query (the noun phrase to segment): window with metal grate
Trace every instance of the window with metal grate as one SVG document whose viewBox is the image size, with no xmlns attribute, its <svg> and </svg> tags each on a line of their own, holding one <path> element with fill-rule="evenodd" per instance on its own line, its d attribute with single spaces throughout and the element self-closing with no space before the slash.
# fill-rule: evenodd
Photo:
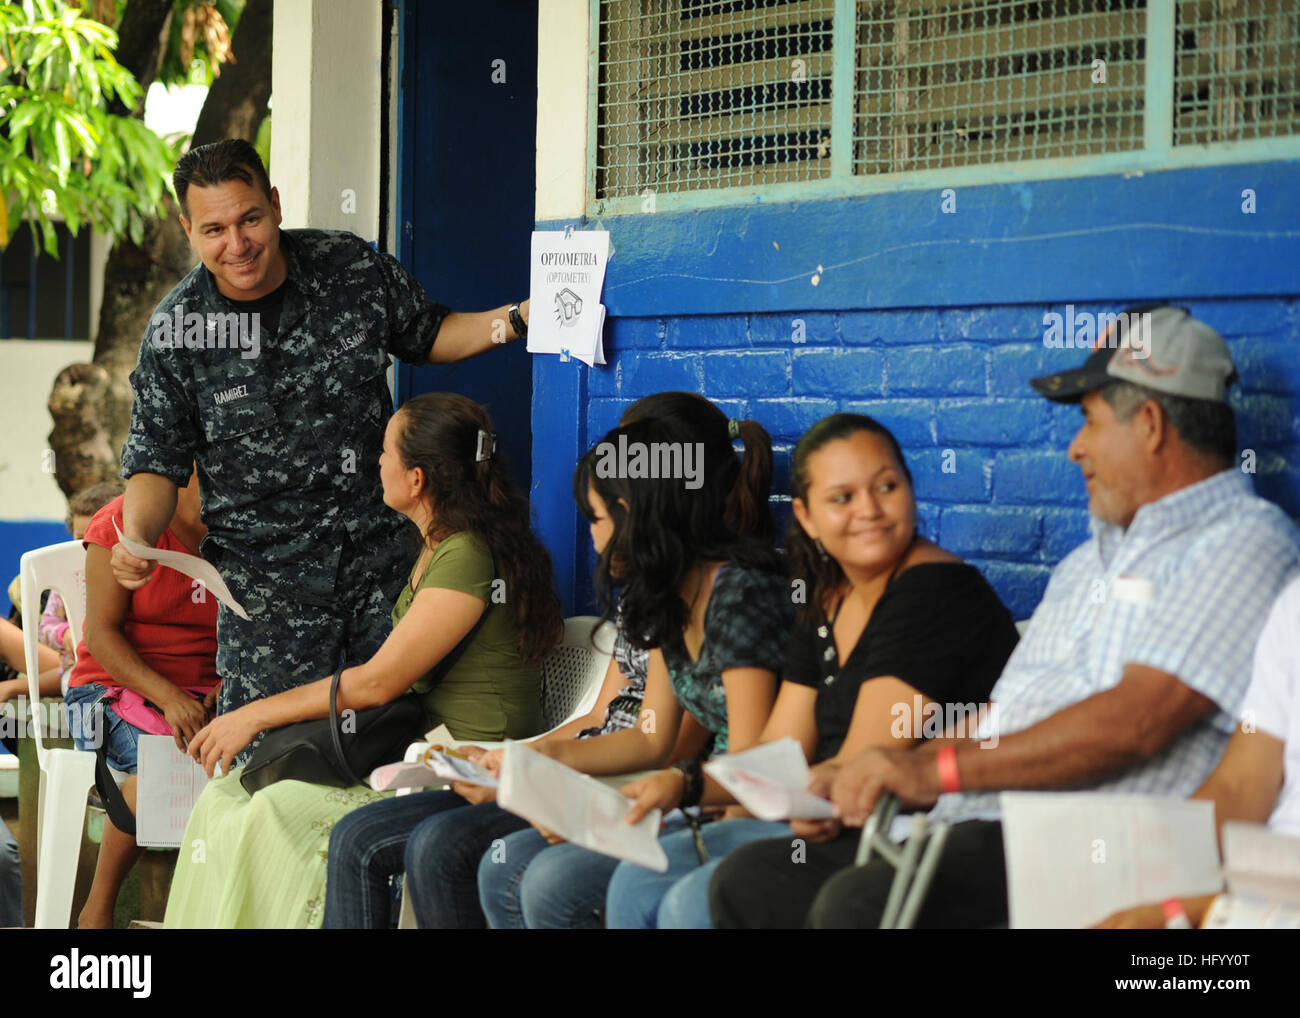
<svg viewBox="0 0 1300 1018">
<path fill-rule="evenodd" d="M 593 0 L 595 59 L 588 192 L 592 211 L 620 213 L 674 207 L 858 193 L 934 181 L 936 172 L 961 183 L 1160 168 L 1300 155 L 1300 0 Z"/>
<path fill-rule="evenodd" d="M 1117 152 L 1141 147 L 1143 138 L 1145 0 L 1050 0 L 1010 3 L 998 0 L 920 2 L 871 4 L 859 6 L 855 136 L 855 173 L 893 173 L 930 168 Z"/>
<path fill-rule="evenodd" d="M 1222 142 L 1295 134 L 1300 117 L 1300 3 L 1290 0 L 1185 0 L 1177 4 L 1174 141 L 1175 145 Z"/>
<path fill-rule="evenodd" d="M 727 0 L 613 0 L 601 4 L 596 189 L 604 197 L 636 196 L 647 189 L 662 193 L 737 186 L 753 186 L 826 177 L 829 173 L 832 0 Z"/>
</svg>

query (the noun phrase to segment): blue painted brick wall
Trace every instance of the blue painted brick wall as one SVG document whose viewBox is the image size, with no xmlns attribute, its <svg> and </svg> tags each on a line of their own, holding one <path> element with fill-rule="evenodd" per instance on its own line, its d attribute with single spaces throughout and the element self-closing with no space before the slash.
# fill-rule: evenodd
<svg viewBox="0 0 1300 1018">
<path fill-rule="evenodd" d="M 1087 536 L 1086 496 L 1079 475 L 1065 454 L 1080 419 L 1077 408 L 1052 405 L 1029 390 L 1027 378 L 1081 362 L 1081 352 L 1042 347 L 1044 305 L 957 308 L 613 319 L 606 332 L 608 367 L 588 373 L 587 437 L 594 442 L 632 400 L 665 389 L 687 389 L 711 397 L 732 416 L 751 416 L 769 429 L 775 446 L 775 509 L 788 520 L 789 455 L 794 442 L 813 422 L 837 409 L 869 413 L 895 430 L 914 473 L 923 531 L 981 568 L 1017 618 L 1028 617 L 1041 596 L 1052 567 Z M 1295 517 L 1300 514 L 1300 310 L 1291 299 L 1179 300 L 1225 334 L 1242 377 L 1234 396 L 1241 448 L 1254 452 L 1257 489 Z M 1127 300 L 1087 306 L 1087 310 L 1119 311 Z M 586 548 L 580 569 L 590 568 Z"/>
</svg>

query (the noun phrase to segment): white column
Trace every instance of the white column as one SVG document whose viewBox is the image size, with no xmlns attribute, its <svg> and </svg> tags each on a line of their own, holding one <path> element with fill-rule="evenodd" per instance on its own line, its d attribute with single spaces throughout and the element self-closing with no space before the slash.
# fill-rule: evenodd
<svg viewBox="0 0 1300 1018">
<path fill-rule="evenodd" d="M 586 0 L 550 0 L 540 5 L 538 27 L 538 106 L 537 115 L 536 220 L 543 221 L 582 217 L 586 204 L 588 120 L 588 52 L 590 33 L 590 3 Z"/>
<path fill-rule="evenodd" d="M 279 189 L 285 226 L 349 230 L 368 240 L 377 239 L 379 216 L 379 173 L 380 165 L 382 4 L 377 0 L 276 0 L 274 16 L 272 103 L 271 183 Z"/>
</svg>

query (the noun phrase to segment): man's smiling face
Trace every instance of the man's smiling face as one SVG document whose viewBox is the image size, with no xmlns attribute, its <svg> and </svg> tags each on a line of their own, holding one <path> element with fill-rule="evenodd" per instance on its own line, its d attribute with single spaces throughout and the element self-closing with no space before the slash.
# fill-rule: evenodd
<svg viewBox="0 0 1300 1018">
<path fill-rule="evenodd" d="M 281 217 L 278 193 L 273 187 L 269 198 L 258 186 L 233 178 L 212 187 L 191 186 L 186 195 L 189 216 L 180 217 L 192 247 L 205 266 L 214 276 L 219 290 L 224 296 L 237 300 L 254 300 L 273 292 L 286 279 L 287 267 L 280 245 L 279 229 Z"/>
</svg>

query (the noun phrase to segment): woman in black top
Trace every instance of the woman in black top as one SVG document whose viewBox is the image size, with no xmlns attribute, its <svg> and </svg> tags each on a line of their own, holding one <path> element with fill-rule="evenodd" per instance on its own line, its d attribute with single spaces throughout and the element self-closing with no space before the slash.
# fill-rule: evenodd
<svg viewBox="0 0 1300 1018">
<path fill-rule="evenodd" d="M 880 423 L 863 415 L 837 414 L 820 421 L 797 443 L 791 468 L 794 517 L 786 545 L 796 602 L 802 604 L 775 705 L 759 742 L 791 736 L 799 740 L 813 768 L 812 792 L 825 796 L 837 764 L 871 746 L 907 746 L 944 733 L 973 738 L 983 706 L 1018 638 L 1011 616 L 978 571 L 918 534 L 912 481 L 895 438 Z M 780 833 L 796 873 L 807 869 L 792 857 L 842 835 L 837 821 L 774 823 L 734 818 L 703 826 L 701 834 L 712 861 L 701 866 L 688 832 L 660 840 L 671 860 L 668 872 L 660 875 L 628 862 L 618 866 L 606 897 L 609 926 L 708 927 L 707 884 L 712 871 L 731 848 Z M 701 799 L 706 805 L 730 802 L 728 793 L 709 779 Z M 842 837 L 855 843 L 857 831 Z M 624 794 L 637 795 L 635 782 Z"/>
</svg>

